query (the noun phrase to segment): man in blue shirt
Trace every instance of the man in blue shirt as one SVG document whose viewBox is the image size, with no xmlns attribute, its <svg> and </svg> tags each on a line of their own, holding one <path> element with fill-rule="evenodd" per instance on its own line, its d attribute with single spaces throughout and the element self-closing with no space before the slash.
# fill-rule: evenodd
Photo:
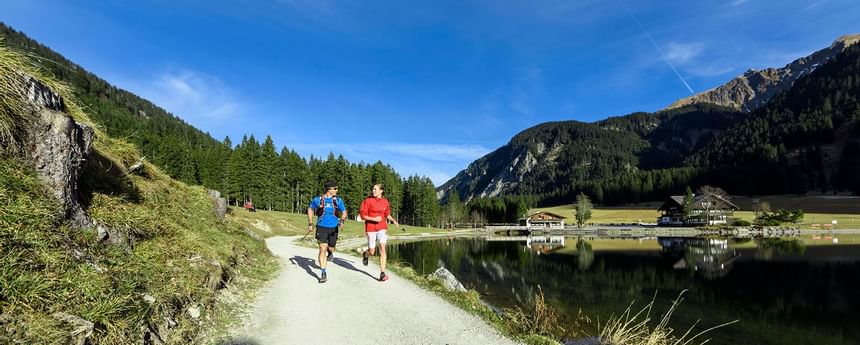
<svg viewBox="0 0 860 345">
<path fill-rule="evenodd" d="M 313 229 L 314 224 L 312 216 L 317 215 L 316 232 L 316 238 L 319 244 L 319 254 L 318 258 L 321 269 L 321 275 L 319 279 L 319 283 L 325 283 L 327 279 L 326 265 L 328 260 L 335 250 L 338 232 L 347 216 L 345 205 L 342 199 L 336 197 L 338 189 L 336 182 L 330 180 L 324 183 L 325 194 L 313 198 L 310 203 L 307 213 L 309 221 L 308 224 L 309 231 Z"/>
</svg>

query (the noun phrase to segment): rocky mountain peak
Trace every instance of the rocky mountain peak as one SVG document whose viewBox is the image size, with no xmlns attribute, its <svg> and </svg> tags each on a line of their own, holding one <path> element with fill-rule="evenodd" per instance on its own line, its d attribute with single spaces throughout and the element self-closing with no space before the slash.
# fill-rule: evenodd
<svg viewBox="0 0 860 345">
<path fill-rule="evenodd" d="M 670 105 L 665 110 L 678 108 L 689 105 L 706 103 L 729 107 L 740 111 L 749 112 L 766 104 L 774 96 L 791 87 L 797 79 L 812 72 L 818 67 L 860 40 L 860 34 L 853 34 L 839 37 L 829 47 L 818 51 L 808 56 L 799 58 L 781 68 L 769 68 L 762 70 L 750 69 L 723 85 L 677 101 Z"/>
</svg>

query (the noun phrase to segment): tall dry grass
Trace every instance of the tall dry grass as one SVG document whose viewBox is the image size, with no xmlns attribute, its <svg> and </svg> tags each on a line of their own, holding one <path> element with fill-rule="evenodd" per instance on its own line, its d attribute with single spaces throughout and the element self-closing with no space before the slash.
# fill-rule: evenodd
<svg viewBox="0 0 860 345">
<path fill-rule="evenodd" d="M 620 345 L 687 345 L 692 344 L 713 330 L 736 323 L 736 320 L 708 328 L 697 333 L 693 333 L 698 321 L 691 326 L 681 335 L 668 325 L 672 315 L 683 300 L 684 289 L 673 302 L 669 309 L 659 320 L 658 324 L 654 328 L 650 326 L 654 304 L 654 299 L 640 310 L 634 313 L 633 305 L 635 301 L 631 303 L 621 315 L 611 317 L 607 324 L 602 327 L 600 333 L 600 338 L 605 344 Z M 706 344 L 710 339 L 699 340 L 698 344 Z"/>
</svg>

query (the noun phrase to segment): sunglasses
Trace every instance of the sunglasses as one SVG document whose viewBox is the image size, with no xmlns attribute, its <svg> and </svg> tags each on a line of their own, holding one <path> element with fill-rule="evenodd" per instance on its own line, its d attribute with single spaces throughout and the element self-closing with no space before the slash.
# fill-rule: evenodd
<svg viewBox="0 0 860 345">
<path fill-rule="evenodd" d="M 333 188 L 328 188 L 331 190 L 338 190 L 338 187 L 331 187 Z"/>
</svg>

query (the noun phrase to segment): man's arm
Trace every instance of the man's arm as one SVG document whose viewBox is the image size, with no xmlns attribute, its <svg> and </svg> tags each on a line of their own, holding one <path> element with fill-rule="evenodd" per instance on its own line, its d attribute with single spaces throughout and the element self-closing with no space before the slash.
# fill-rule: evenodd
<svg viewBox="0 0 860 345">
<path fill-rule="evenodd" d="M 309 207 L 307 210 L 308 222 L 308 226 L 309 230 L 312 229 L 313 225 L 313 218 L 314 214 L 313 209 Z"/>
<path fill-rule="evenodd" d="M 339 220 L 339 227 L 343 227 L 345 220 L 348 219 L 347 211 L 344 204 L 343 200 L 340 200 L 339 204 L 338 202 L 338 207 L 340 208 L 341 212 L 341 217 Z"/>
</svg>

